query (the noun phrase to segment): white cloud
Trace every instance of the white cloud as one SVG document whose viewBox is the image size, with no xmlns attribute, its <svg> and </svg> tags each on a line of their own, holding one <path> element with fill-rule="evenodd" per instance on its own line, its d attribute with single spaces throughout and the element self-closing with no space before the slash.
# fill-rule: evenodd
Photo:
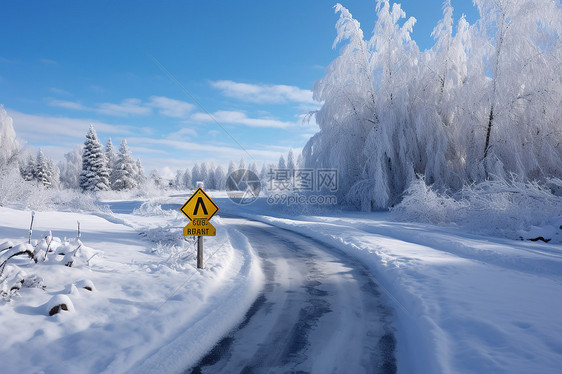
<svg viewBox="0 0 562 374">
<path fill-rule="evenodd" d="M 137 146 L 148 145 L 157 145 L 164 146 L 169 150 L 173 149 L 182 151 L 195 152 L 202 154 L 207 153 L 212 159 L 229 161 L 238 159 L 242 157 L 249 159 L 247 152 L 254 158 L 259 161 L 264 159 L 271 160 L 275 160 L 279 158 L 280 152 L 267 149 L 248 149 L 244 150 L 238 147 L 224 146 L 220 145 L 199 143 L 166 139 L 160 139 L 140 137 L 129 138 L 128 142 Z M 289 147 L 284 147 L 285 153 L 289 150 Z M 201 158 L 205 157 L 203 154 Z"/>
<path fill-rule="evenodd" d="M 151 96 L 148 104 L 149 106 L 157 108 L 160 114 L 165 116 L 177 118 L 186 118 L 190 112 L 194 109 L 194 105 L 190 104 L 190 103 L 161 96 Z"/>
<path fill-rule="evenodd" d="M 275 103 L 275 104 L 291 102 L 312 104 L 316 103 L 312 97 L 312 91 L 299 88 L 294 86 L 282 85 L 272 85 L 240 83 L 228 80 L 211 82 L 212 87 L 221 90 L 224 95 L 230 97 L 245 101 L 260 103 Z"/>
<path fill-rule="evenodd" d="M 52 65 L 59 64 L 55 61 L 50 59 L 45 58 L 41 58 L 40 61 L 41 62 L 45 64 Z"/>
<path fill-rule="evenodd" d="M 194 108 L 194 104 L 161 96 L 152 96 L 148 102 L 144 102 L 136 98 L 130 98 L 123 100 L 120 104 L 108 103 L 101 103 L 97 104 L 93 107 L 89 107 L 77 102 L 54 99 L 49 99 L 48 104 L 52 106 L 60 107 L 73 110 L 84 111 L 91 111 L 106 115 L 117 116 L 121 117 L 126 116 L 145 116 L 153 113 L 153 108 L 157 109 L 159 114 L 164 116 L 178 118 L 186 118 Z"/>
<path fill-rule="evenodd" d="M 197 132 L 195 129 L 189 128 L 183 128 L 173 133 L 167 135 L 166 138 L 171 139 L 178 139 L 182 138 L 186 136 L 197 136 Z"/>
<path fill-rule="evenodd" d="M 295 123 L 276 120 L 275 119 L 261 118 L 248 118 L 245 113 L 238 111 L 218 111 L 210 115 L 206 113 L 195 113 L 191 118 L 196 121 L 208 122 L 216 120 L 217 122 L 227 124 L 238 124 L 251 127 L 266 128 L 285 128 L 294 127 Z"/>
<path fill-rule="evenodd" d="M 49 90 L 55 94 L 62 95 L 70 96 L 71 94 L 71 93 L 65 90 L 55 87 L 51 87 Z"/>
<path fill-rule="evenodd" d="M 53 106 L 60 107 L 68 109 L 84 111 L 93 110 L 79 103 L 70 101 L 53 99 L 48 102 L 50 106 Z"/>
<path fill-rule="evenodd" d="M 140 99 L 133 98 L 129 98 L 122 101 L 120 104 L 106 103 L 97 104 L 98 109 L 97 107 L 96 111 L 102 114 L 117 116 L 142 115 L 148 115 L 152 113 L 152 109 L 143 105 Z"/>
<path fill-rule="evenodd" d="M 88 119 L 78 119 L 62 117 L 36 115 L 32 115 L 10 110 L 7 113 L 13 118 L 15 131 L 19 137 L 27 141 L 47 143 L 52 139 L 63 137 L 79 139 L 83 141 L 90 125 L 93 124 L 97 131 L 103 133 L 128 135 L 129 134 L 138 133 L 138 129 L 134 129 L 130 126 L 120 125 L 114 125 Z"/>
</svg>

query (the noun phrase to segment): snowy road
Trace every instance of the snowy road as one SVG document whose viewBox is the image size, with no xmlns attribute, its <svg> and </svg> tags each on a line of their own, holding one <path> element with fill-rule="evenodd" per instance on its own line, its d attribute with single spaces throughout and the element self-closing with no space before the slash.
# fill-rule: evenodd
<svg viewBox="0 0 562 374">
<path fill-rule="evenodd" d="M 189 373 L 245 372 L 268 373 L 302 372 L 323 373 L 345 372 L 356 373 L 396 373 L 396 364 L 394 355 L 395 341 L 390 324 L 391 310 L 382 303 L 378 287 L 360 264 L 349 259 L 323 244 L 293 232 L 241 218 L 228 218 L 223 215 L 222 220 L 245 235 L 261 258 L 263 270 L 266 277 L 263 291 L 247 313 L 245 319 L 213 348 Z"/>
</svg>

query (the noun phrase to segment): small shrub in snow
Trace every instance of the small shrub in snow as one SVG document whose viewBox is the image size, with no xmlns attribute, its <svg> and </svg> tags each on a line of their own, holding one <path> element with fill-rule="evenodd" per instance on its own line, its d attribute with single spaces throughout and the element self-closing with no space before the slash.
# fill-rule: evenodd
<svg viewBox="0 0 562 374">
<path fill-rule="evenodd" d="M 82 280 L 76 283 L 76 287 L 80 288 L 85 289 L 92 292 L 96 290 L 96 289 L 92 281 L 87 279 L 86 280 Z"/>
<path fill-rule="evenodd" d="M 46 311 L 49 316 L 52 316 L 62 311 L 67 311 L 71 312 L 75 310 L 73 304 L 71 300 L 67 295 L 60 294 L 52 297 L 49 302 L 46 303 Z"/>
<path fill-rule="evenodd" d="M 500 233 L 512 238 L 519 238 L 518 232 L 523 232 L 533 226 L 538 227 L 548 225 L 562 216 L 562 196 L 558 196 L 553 193 L 551 188 L 535 182 L 521 182 L 512 178 L 511 180 L 501 179 L 485 181 L 477 184 L 464 186 L 460 191 L 452 196 L 437 193 L 421 179 L 414 181 L 407 190 L 402 202 L 390 210 L 397 219 L 434 223 L 453 223 L 491 234 Z M 549 184 L 561 184 L 561 180 L 549 180 Z"/>
</svg>

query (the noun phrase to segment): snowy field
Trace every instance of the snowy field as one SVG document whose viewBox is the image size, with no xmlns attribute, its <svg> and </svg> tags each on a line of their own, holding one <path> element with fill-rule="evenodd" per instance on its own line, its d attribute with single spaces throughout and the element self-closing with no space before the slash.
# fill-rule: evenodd
<svg viewBox="0 0 562 374">
<path fill-rule="evenodd" d="M 76 221 L 81 223 L 83 252 L 78 252 L 72 267 L 63 266 L 63 256 L 50 253 L 46 261 L 35 264 L 22 256 L 10 260 L 5 270 L 13 280 L 25 279 L 24 286 L 0 306 L 0 362 L 5 373 L 106 372 L 180 372 L 194 364 L 225 334 L 241 320 L 262 287 L 263 277 L 256 255 L 245 237 L 222 222 L 220 215 L 237 215 L 289 229 L 328 244 L 365 264 L 390 301 L 395 313 L 398 373 L 557 373 L 562 359 L 562 276 L 562 244 L 520 241 L 466 233 L 460 228 L 396 222 L 386 213 L 333 212 L 320 215 L 295 215 L 286 210 L 272 209 L 262 200 L 245 207 L 234 205 L 222 193 L 210 195 L 221 209 L 212 222 L 217 228 L 217 237 L 206 239 L 206 270 L 195 269 L 195 246 L 183 240 L 180 230 L 188 221 L 177 209 L 188 195 L 179 195 L 147 201 L 104 201 L 114 213 L 93 214 L 41 211 L 36 213 L 32 241 L 44 249 L 43 238 L 50 231 L 63 242 L 69 237 L 66 249 L 76 247 Z M 26 243 L 31 212 L 2 207 L 0 211 L 0 242 L 10 240 L 13 244 Z M 51 299 L 63 294 L 71 300 L 72 309 L 48 316 Z M 81 287 L 92 283 L 93 292 Z"/>
<path fill-rule="evenodd" d="M 261 271 L 245 238 L 223 226 L 218 216 L 212 221 L 218 231 L 217 237 L 206 238 L 206 270 L 196 270 L 195 245 L 184 241 L 180 231 L 188 220 L 178 212 L 165 212 L 148 204 L 138 208 L 132 215 L 124 212 L 141 204 L 137 202 L 110 202 L 111 207 L 123 213 L 97 215 L 48 211 L 36 212 L 32 242 L 44 247 L 44 237 L 50 229 L 55 238 L 71 238 L 69 248 L 75 249 L 77 220 L 81 225 L 83 247 L 78 252 L 72 267 L 63 266 L 63 256 L 51 252 L 46 261 L 35 264 L 29 259 L 19 256 L 9 260 L 5 272 L 12 284 L 4 282 L 6 292 L 21 279 L 25 279 L 22 288 L 8 299 L 0 300 L 0 360 L 2 373 L 43 373 L 155 372 L 178 372 L 192 365 L 223 335 L 242 318 L 259 291 Z M 27 242 L 31 212 L 0 207 L 0 243 L 8 240 L 15 244 Z M 69 309 L 49 317 L 53 298 L 70 301 Z M 63 246 L 55 239 L 51 248 L 59 252 Z M 86 284 L 93 285 L 92 292 L 82 287 Z"/>
</svg>

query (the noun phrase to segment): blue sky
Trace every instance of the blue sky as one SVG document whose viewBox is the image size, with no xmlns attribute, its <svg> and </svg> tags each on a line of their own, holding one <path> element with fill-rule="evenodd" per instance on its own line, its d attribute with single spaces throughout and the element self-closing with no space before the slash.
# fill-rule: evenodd
<svg viewBox="0 0 562 374">
<path fill-rule="evenodd" d="M 320 106 L 312 100 L 311 88 L 338 53 L 332 49 L 337 18 L 332 7 L 335 3 L 317 0 L 251 1 L 140 1 L 65 2 L 13 1 L 3 3 L 0 29 L 0 102 L 14 119 L 14 128 L 32 151 L 40 147 L 56 161 L 83 141 L 89 125 L 93 123 L 103 144 L 110 136 L 116 145 L 126 137 L 135 157 L 140 157 L 147 170 L 166 167 L 172 170 L 192 166 L 195 161 L 212 161 L 223 164 L 244 157 L 247 163 L 255 160 L 260 167 L 263 161 L 275 161 L 290 148 L 300 150 L 317 128 L 314 123 L 304 124 L 299 120 L 303 114 Z M 400 2 L 407 15 L 418 19 L 412 36 L 422 50 L 433 44 L 430 33 L 441 16 L 441 1 L 408 0 Z M 350 0 L 342 2 L 360 22 L 366 37 L 370 37 L 375 17 L 375 1 Z M 452 1 L 456 19 L 464 12 L 472 24 L 477 16 L 471 1 Z M 188 91 L 188 95 L 158 65 L 162 66 Z M 211 120 L 207 113 L 211 113 L 220 125 Z"/>
</svg>

